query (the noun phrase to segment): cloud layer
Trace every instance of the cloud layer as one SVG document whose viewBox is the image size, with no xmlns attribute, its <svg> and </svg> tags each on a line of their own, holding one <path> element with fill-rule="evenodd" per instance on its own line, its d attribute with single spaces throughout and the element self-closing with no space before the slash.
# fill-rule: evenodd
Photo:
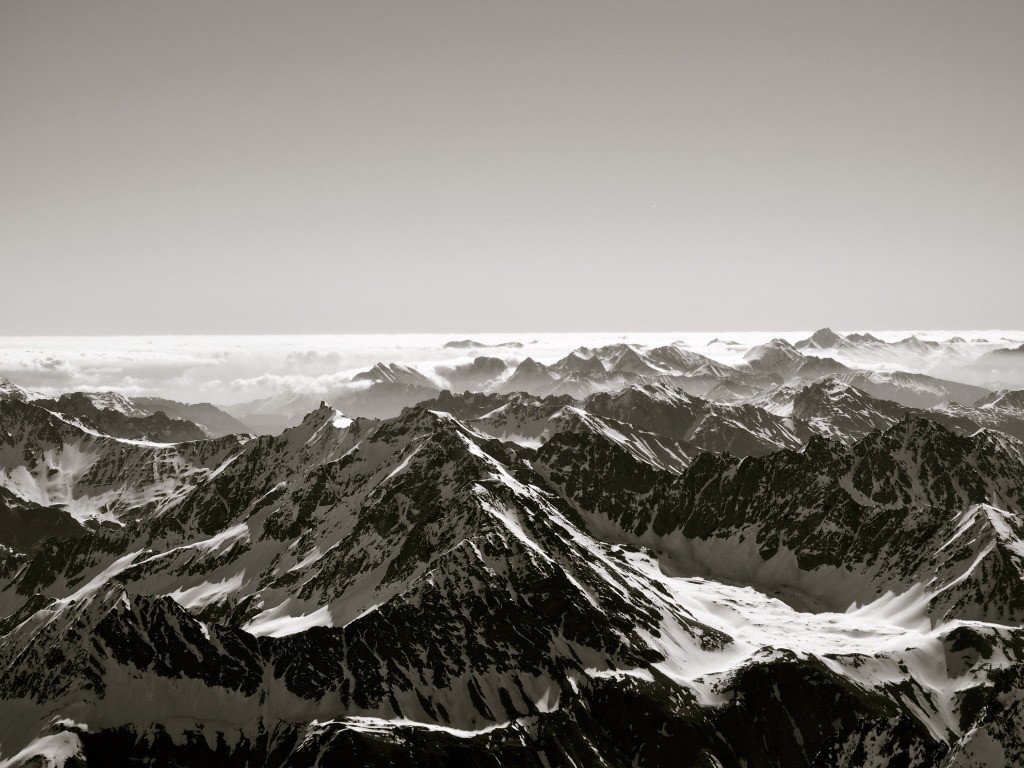
<svg viewBox="0 0 1024 768">
<path fill-rule="evenodd" d="M 721 362 L 734 365 L 751 346 L 778 336 L 793 341 L 806 337 L 809 331 L 788 332 L 720 333 L 479 334 L 471 337 L 481 347 L 445 347 L 450 342 L 466 339 L 466 335 L 241 336 L 77 337 L 0 337 L 0 374 L 21 386 L 51 394 L 74 390 L 115 390 L 131 395 L 160 395 L 182 400 L 231 404 L 287 392 L 326 394 L 350 386 L 352 376 L 380 361 L 410 363 L 430 377 L 438 370 L 485 354 L 515 363 L 529 356 L 542 362 L 552 362 L 578 346 L 592 347 L 625 341 L 641 345 L 681 343 Z M 871 331 L 875 335 L 892 342 L 914 333 L 923 339 L 945 340 L 955 336 L 986 341 L 972 344 L 967 354 L 980 354 L 995 348 L 1020 344 L 1024 339 L 1024 331 Z M 708 345 L 715 337 L 737 343 Z M 521 342 L 521 347 L 506 346 L 507 342 Z"/>
</svg>

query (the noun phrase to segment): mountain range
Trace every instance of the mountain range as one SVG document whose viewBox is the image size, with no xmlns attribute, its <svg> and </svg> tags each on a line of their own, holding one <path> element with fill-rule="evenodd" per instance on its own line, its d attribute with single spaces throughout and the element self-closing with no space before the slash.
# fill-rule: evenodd
<svg viewBox="0 0 1024 768">
<path fill-rule="evenodd" d="M 394 360 L 374 365 L 319 398 L 301 393 L 225 407 L 106 392 L 41 393 L 0 381 L 0 766 L 238 765 L 708 766 L 1015 766 L 1024 758 L 1024 391 L 981 386 L 975 377 L 943 378 L 940 368 L 867 368 L 868 361 L 939 359 L 959 343 L 893 341 L 823 330 L 793 344 L 779 338 L 747 350 L 728 366 L 684 345 L 582 347 L 542 362 L 505 343 L 478 357 L 428 369 Z M 483 347 L 465 339 L 454 351 Z"/>
<path fill-rule="evenodd" d="M 287 391 L 269 398 L 223 406 L 223 410 L 258 434 L 275 434 L 295 423 L 322 399 L 351 415 L 379 418 L 395 417 L 405 407 L 436 396 L 445 390 L 570 396 L 578 400 L 599 392 L 613 392 L 634 384 L 668 384 L 694 396 L 722 402 L 742 401 L 779 384 L 804 385 L 832 376 L 880 398 L 911 407 L 928 408 L 951 401 L 968 406 L 994 391 L 1024 389 L 1024 358 L 1015 347 L 993 348 L 998 342 L 954 336 L 946 341 L 923 340 L 913 335 L 888 343 L 869 333 L 839 334 L 826 328 L 793 343 L 781 338 L 750 346 L 715 338 L 703 350 L 681 342 L 649 346 L 624 341 L 597 347 L 581 346 L 556 359 L 539 359 L 530 355 L 529 344 L 510 342 L 486 344 L 468 339 L 445 343 L 443 351 L 483 354 L 421 366 L 394 361 L 381 362 L 316 392 Z"/>
</svg>

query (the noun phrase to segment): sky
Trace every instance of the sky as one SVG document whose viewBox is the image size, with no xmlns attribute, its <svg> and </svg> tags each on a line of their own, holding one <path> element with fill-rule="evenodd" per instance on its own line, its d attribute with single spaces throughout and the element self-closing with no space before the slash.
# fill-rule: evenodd
<svg viewBox="0 0 1024 768">
<path fill-rule="evenodd" d="M 528 2 L 256 2 L 249 0 L 146 2 L 0 2 L 0 333 L 11 335 L 414 333 L 760 330 L 782 328 L 1019 328 L 1024 263 L 1024 2 L 824 1 Z"/>
</svg>

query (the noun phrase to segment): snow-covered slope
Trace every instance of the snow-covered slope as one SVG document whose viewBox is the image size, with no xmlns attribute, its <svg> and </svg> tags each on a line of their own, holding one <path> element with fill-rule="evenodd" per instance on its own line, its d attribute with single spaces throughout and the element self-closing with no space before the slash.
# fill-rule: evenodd
<svg viewBox="0 0 1024 768">
<path fill-rule="evenodd" d="M 13 401 L 0 402 L 0 485 L 27 502 L 43 506 L 57 506 L 68 511 L 81 522 L 94 521 L 120 524 L 160 508 L 200 478 L 212 472 L 229 460 L 246 443 L 247 435 L 172 444 L 114 438 L 89 428 L 71 418 L 32 404 Z"/>
<path fill-rule="evenodd" d="M 246 425 L 223 410 L 209 403 L 183 403 L 159 397 L 132 397 L 131 402 L 137 407 L 143 409 L 151 414 L 159 411 L 174 419 L 180 419 L 190 421 L 200 426 L 213 438 L 232 434 L 243 434 L 251 431 Z"/>
<path fill-rule="evenodd" d="M 28 390 L 19 386 L 9 379 L 4 377 L 0 377 L 0 400 L 15 400 L 25 402 L 44 398 L 42 394 Z"/>
<path fill-rule="evenodd" d="M 171 417 L 163 411 L 148 411 L 118 393 L 110 392 L 96 393 L 76 392 L 62 395 L 55 399 L 42 399 L 31 401 L 36 405 L 80 422 L 88 427 L 116 437 L 147 440 L 158 442 L 179 442 L 199 440 L 209 436 L 209 432 L 191 421 Z"/>
<path fill-rule="evenodd" d="M 968 406 L 989 393 L 985 388 L 935 378 L 927 375 L 895 371 L 858 371 L 837 374 L 834 378 L 864 391 L 880 399 L 891 400 L 908 407 L 927 408 L 951 400 Z"/>
</svg>

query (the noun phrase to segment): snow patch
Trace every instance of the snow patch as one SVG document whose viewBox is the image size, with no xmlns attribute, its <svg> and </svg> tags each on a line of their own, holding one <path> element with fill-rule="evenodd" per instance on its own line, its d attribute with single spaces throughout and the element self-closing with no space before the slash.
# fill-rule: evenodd
<svg viewBox="0 0 1024 768">
<path fill-rule="evenodd" d="M 291 601 L 290 599 L 271 609 L 264 611 L 242 628 L 254 636 L 266 636 L 278 638 L 304 631 L 313 627 L 329 627 L 334 626 L 329 606 L 325 605 L 312 613 L 299 615 L 290 615 L 288 611 Z"/>
</svg>

